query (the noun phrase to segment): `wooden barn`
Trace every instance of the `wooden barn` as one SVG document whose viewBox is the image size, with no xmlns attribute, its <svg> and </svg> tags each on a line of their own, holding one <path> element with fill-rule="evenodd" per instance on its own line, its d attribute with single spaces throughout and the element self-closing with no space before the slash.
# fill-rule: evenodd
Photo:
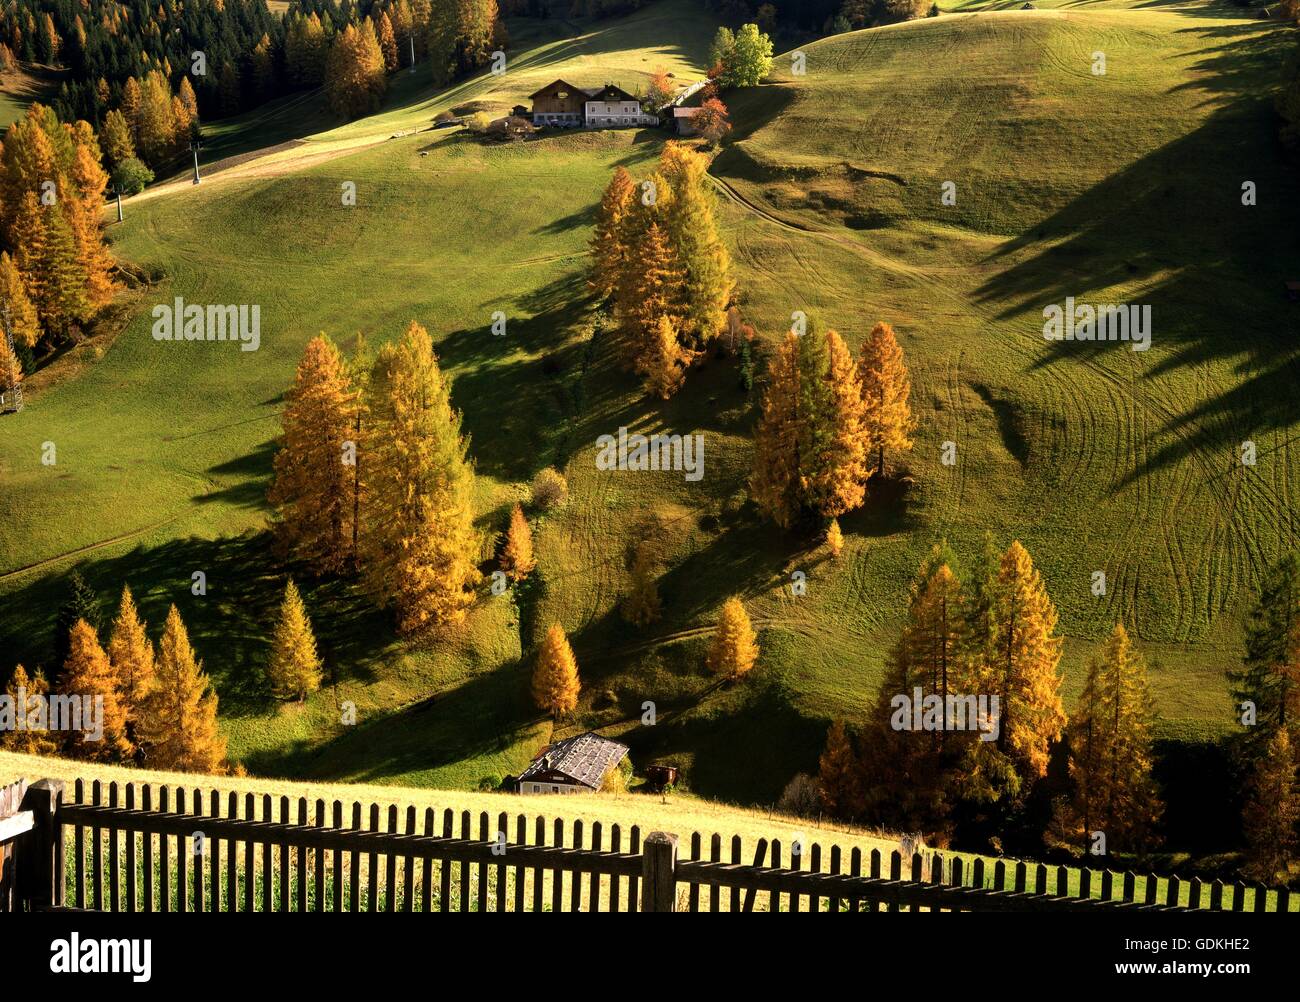
<svg viewBox="0 0 1300 1002">
<path fill-rule="evenodd" d="M 534 125 L 559 125 L 578 126 L 584 124 L 584 106 L 589 96 L 587 92 L 560 79 L 557 79 L 529 97 L 533 104 L 532 119 Z"/>
<path fill-rule="evenodd" d="M 630 749 L 625 745 L 602 737 L 591 731 L 557 742 L 544 748 L 518 777 L 518 792 L 525 794 L 566 794 L 599 791 L 607 774 L 618 766 Z"/>
</svg>

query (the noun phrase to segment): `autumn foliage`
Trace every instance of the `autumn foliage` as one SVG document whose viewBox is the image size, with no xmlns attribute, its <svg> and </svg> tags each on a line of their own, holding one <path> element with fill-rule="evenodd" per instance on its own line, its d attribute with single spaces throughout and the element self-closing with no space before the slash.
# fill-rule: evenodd
<svg viewBox="0 0 1300 1002">
<path fill-rule="evenodd" d="M 531 692 L 538 708 L 552 714 L 555 719 L 576 709 L 580 686 L 577 663 L 563 628 L 554 623 L 549 629 L 541 647 L 532 679 Z"/>
</svg>

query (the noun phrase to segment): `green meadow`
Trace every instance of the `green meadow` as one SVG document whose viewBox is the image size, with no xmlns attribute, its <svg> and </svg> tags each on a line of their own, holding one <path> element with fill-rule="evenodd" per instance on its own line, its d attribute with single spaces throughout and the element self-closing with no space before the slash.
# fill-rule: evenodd
<svg viewBox="0 0 1300 1002">
<path fill-rule="evenodd" d="M 582 671 L 583 704 L 564 732 L 593 727 L 631 742 L 634 761 L 676 760 L 698 795 L 769 804 L 797 771 L 813 771 L 829 719 L 868 708 L 917 563 L 938 538 L 971 555 L 986 532 L 1028 546 L 1061 612 L 1067 701 L 1078 695 L 1086 663 L 1117 619 L 1133 628 L 1150 660 L 1163 738 L 1212 738 L 1232 723 L 1222 672 L 1240 657 L 1242 619 L 1264 566 L 1295 545 L 1296 309 L 1281 292 L 1294 271 L 1300 180 L 1280 155 L 1270 103 L 1287 31 L 1229 8 L 1066 5 L 1059 10 L 962 12 L 804 45 L 804 75 L 782 54 L 768 83 L 727 97 L 736 127 L 711 168 L 745 313 L 768 351 L 800 309 L 857 345 L 878 319 L 894 324 L 909 361 L 919 428 L 903 482 L 877 488 L 865 508 L 844 520 L 845 554 L 834 562 L 811 540 L 759 523 L 745 497 L 758 395 L 741 392 L 734 359 L 708 359 L 668 404 L 647 400 L 615 363 L 582 274 L 596 201 L 615 166 L 643 177 L 665 138 L 658 130 L 558 134 L 515 145 L 487 145 L 456 130 L 427 129 L 442 109 L 506 111 L 551 78 L 633 87 L 661 65 L 686 83 L 702 76 L 714 25 L 688 0 L 664 0 L 624 20 L 511 24 L 510 67 L 435 94 L 422 74 L 398 74 L 378 115 L 339 127 L 310 94 L 212 129 L 205 161 L 300 141 L 260 159 L 126 203 L 126 223 L 111 227 L 114 253 L 160 279 L 137 299 L 116 339 L 103 335 L 35 379 L 26 410 L 0 420 L 0 664 L 46 661 L 67 571 L 80 566 L 109 611 L 128 581 L 155 631 L 175 601 L 217 687 L 232 757 L 256 775 L 463 789 L 523 767 L 553 730 L 527 697 L 531 650 L 552 621 L 568 630 Z M 530 587 L 480 600 L 463 631 L 412 647 L 349 582 L 300 580 L 328 668 L 328 684 L 301 706 L 271 700 L 261 674 L 285 572 L 269 554 L 266 496 L 282 398 L 306 340 L 323 330 L 345 345 L 360 331 L 374 346 L 416 319 L 431 330 L 472 440 L 483 532 L 499 531 L 536 471 L 553 464 L 569 477 L 569 504 L 533 521 L 540 570 Z M 705 474 L 598 472 L 595 439 L 620 428 L 705 435 Z M 189 303 L 259 304 L 262 345 L 155 342 L 150 309 L 179 296 Z M 1152 347 L 1044 340 L 1042 310 L 1066 300 L 1151 306 Z M 741 594 L 760 633 L 761 664 L 741 686 L 717 687 L 702 664 L 709 628 L 727 595 Z M 645 537 L 658 545 L 664 620 L 643 631 L 621 621 L 630 543 Z M 338 723 L 345 702 L 356 704 L 357 726 Z M 1256 443 L 1257 465 L 1239 462 L 1245 440 Z M 646 701 L 655 703 L 656 727 L 639 726 Z M 507 315 L 506 336 L 490 333 L 493 312 Z M 1242 206 L 1245 181 L 1255 183 L 1259 205 Z M 806 574 L 807 594 L 791 594 L 793 572 Z M 207 595 L 191 594 L 193 573 L 206 575 Z M 344 183 L 356 184 L 357 205 L 342 205 Z"/>
</svg>

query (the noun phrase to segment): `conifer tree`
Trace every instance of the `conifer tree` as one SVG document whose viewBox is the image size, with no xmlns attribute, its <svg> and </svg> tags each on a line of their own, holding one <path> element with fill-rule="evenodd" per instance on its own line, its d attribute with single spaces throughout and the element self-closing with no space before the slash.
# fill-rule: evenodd
<svg viewBox="0 0 1300 1002">
<path fill-rule="evenodd" d="M 836 517 L 860 507 L 863 502 L 867 477 L 863 407 L 860 387 L 852 357 L 838 333 L 830 329 L 823 339 L 810 331 L 800 339 L 799 368 L 799 422 L 800 436 L 798 450 L 801 498 L 804 505 L 825 516 Z"/>
<path fill-rule="evenodd" d="M 13 337 L 16 346 L 34 347 L 41 335 L 36 309 L 28 295 L 21 276 L 13 259 L 7 252 L 0 252 L 0 311 L 8 307 L 9 332 Z"/>
<path fill-rule="evenodd" d="M 54 664 L 61 670 L 69 655 L 71 630 L 78 620 L 84 620 L 97 632 L 100 627 L 100 610 L 97 597 L 78 570 L 74 570 L 68 577 L 67 597 L 57 613 L 54 643 Z"/>
<path fill-rule="evenodd" d="M 183 76 L 177 89 L 176 100 L 179 104 L 173 106 L 173 115 L 178 146 L 184 147 L 190 139 L 197 136 L 200 130 L 200 117 L 197 97 L 188 76 Z"/>
<path fill-rule="evenodd" d="M 714 674 L 726 679 L 736 679 L 745 675 L 754 667 L 760 652 L 755 633 L 742 603 L 738 597 L 733 596 L 724 603 L 706 659 L 707 666 Z"/>
<path fill-rule="evenodd" d="M 735 289 L 729 254 L 718 232 L 715 216 L 715 198 L 706 181 L 707 159 L 682 144 L 669 141 L 661 156 L 661 170 L 674 195 L 666 211 L 666 224 L 677 266 L 684 278 L 683 300 L 685 309 L 682 321 L 684 330 L 695 343 L 709 341 L 724 329 L 726 311 Z"/>
<path fill-rule="evenodd" d="M 877 474 L 885 476 L 885 450 L 910 450 L 913 444 L 910 437 L 914 424 L 909 405 L 910 379 L 901 349 L 889 324 L 877 323 L 863 344 L 859 366 L 865 412 L 867 447 L 877 455 Z"/>
<path fill-rule="evenodd" d="M 1300 730 L 1300 556 L 1293 553 L 1280 560 L 1263 575 L 1258 599 L 1249 614 L 1246 626 L 1245 649 L 1241 668 L 1227 674 L 1239 718 L 1248 719 L 1246 711 L 1252 712 L 1254 722 L 1245 727 L 1236 741 L 1238 755 L 1246 764 L 1262 756 L 1276 728 L 1288 727 L 1293 745 Z"/>
<path fill-rule="evenodd" d="M 525 579 L 536 567 L 532 541 L 532 533 L 520 504 L 516 503 L 512 510 L 504 548 L 500 560 L 500 568 L 512 580 L 517 582 Z"/>
<path fill-rule="evenodd" d="M 1128 851 L 1145 851 L 1154 841 L 1154 827 L 1162 808 L 1152 773 L 1151 733 L 1154 716 L 1143 659 L 1135 652 L 1123 624 L 1117 624 L 1106 644 L 1102 658 L 1092 660 L 1081 700 L 1068 730 L 1070 752 L 1069 769 L 1075 789 L 1063 829 L 1072 830 L 1085 850 L 1093 830 L 1104 831 L 1109 845 Z"/>
<path fill-rule="evenodd" d="M 645 373 L 645 387 L 648 394 L 663 400 L 670 399 L 685 382 L 685 367 L 693 357 L 684 351 L 678 339 L 677 329 L 672 317 L 666 314 L 659 316 L 653 336 L 641 363 Z"/>
<path fill-rule="evenodd" d="M 1000 694 L 1001 721 L 997 747 L 1016 763 L 1021 776 L 1031 781 L 1046 774 L 1050 744 L 1060 738 L 1066 719 L 1059 694 L 1061 641 L 1056 632 L 1058 614 L 1029 555 L 1019 541 L 1014 541 L 1002 557 L 998 579 L 999 599 L 996 614 L 994 656 L 988 666 L 990 691 Z"/>
<path fill-rule="evenodd" d="M 832 518 L 827 530 L 825 540 L 827 546 L 833 558 L 838 559 L 842 552 L 844 543 L 841 529 L 837 519 Z"/>
<path fill-rule="evenodd" d="M 908 650 L 908 660 L 925 693 L 939 696 L 942 703 L 941 729 L 931 732 L 936 738 L 935 743 L 942 748 L 954 723 L 949 717 L 949 694 L 964 692 L 969 677 L 962 659 L 965 639 L 963 630 L 961 585 L 948 563 L 944 562 L 934 570 L 914 596 L 904 637 Z"/>
<path fill-rule="evenodd" d="M 622 602 L 622 615 L 625 620 L 640 628 L 657 621 L 661 616 L 661 604 L 655 577 L 655 559 L 651 542 L 643 540 L 636 545 L 631 571 L 631 590 Z"/>
<path fill-rule="evenodd" d="M 359 537 L 365 488 L 362 467 L 364 456 L 364 441 L 370 420 L 370 383 L 374 361 L 363 333 L 357 332 L 353 350 L 347 369 L 350 383 L 354 393 L 353 409 L 353 431 L 352 442 L 356 454 L 352 468 L 352 530 L 351 559 L 354 565 L 360 562 L 360 546 Z"/>
<path fill-rule="evenodd" d="M 32 721 L 30 715 L 23 721 L 16 720 L 14 730 L 0 729 L 0 745 L 4 750 L 19 754 L 48 755 L 58 752 L 58 744 L 49 728 L 48 717 L 42 722 Z M 35 701 L 44 701 L 49 695 L 49 685 L 43 673 L 39 669 L 30 678 L 21 664 L 16 666 L 5 692 L 11 701 L 15 714 L 19 713 L 20 704 L 24 701 L 29 712 Z"/>
<path fill-rule="evenodd" d="M 275 479 L 267 498 L 277 511 L 276 534 L 285 551 L 323 573 L 335 573 L 342 569 L 349 557 L 355 508 L 355 462 L 359 448 L 353 436 L 356 401 L 342 358 L 331 340 L 322 333 L 308 343 L 296 372 L 281 419 L 283 431 L 280 448 L 274 459 Z"/>
<path fill-rule="evenodd" d="M 365 20 L 358 26 L 349 24 L 336 37 L 329 51 L 324 80 L 327 101 L 336 114 L 346 119 L 352 119 L 378 110 L 386 85 L 384 58 L 371 21 Z"/>
<path fill-rule="evenodd" d="M 597 213 L 594 235 L 590 243 L 590 270 L 589 285 L 600 298 L 610 298 L 625 278 L 628 266 L 628 247 L 625 242 L 628 236 L 626 220 L 636 201 L 636 190 L 632 177 L 626 169 L 620 166 L 615 171 L 602 197 Z"/>
<path fill-rule="evenodd" d="M 108 648 L 108 653 L 127 717 L 127 733 L 133 744 L 137 743 L 139 724 L 146 702 L 156 683 L 156 659 L 153 645 L 147 636 L 145 624 L 141 621 L 130 588 L 124 585 L 117 614 L 112 625 Z"/>
<path fill-rule="evenodd" d="M 381 12 L 379 17 L 377 35 L 384 61 L 386 71 L 392 73 L 398 68 L 399 64 L 396 40 L 392 24 L 387 12 Z"/>
<path fill-rule="evenodd" d="M 74 165 L 73 180 L 78 192 L 77 196 L 65 199 L 64 205 L 76 248 L 77 262 L 82 273 L 86 299 L 90 310 L 98 310 L 111 301 L 114 291 L 111 275 L 112 261 L 101 235 L 100 222 L 104 191 L 109 180 L 100 165 L 96 146 L 78 145 Z"/>
<path fill-rule="evenodd" d="M 764 395 L 761 418 L 755 432 L 755 461 L 749 484 L 751 496 L 762 513 L 784 530 L 792 524 L 800 509 L 799 452 L 799 354 L 800 336 L 791 331 L 780 346 L 768 369 L 768 384 Z"/>
<path fill-rule="evenodd" d="M 148 73 L 140 87 L 140 101 L 137 113 L 138 148 L 146 162 L 154 166 L 162 164 L 173 155 L 177 147 L 177 132 L 171 104 L 172 95 L 170 85 L 161 72 L 155 70 Z"/>
<path fill-rule="evenodd" d="M 293 82 L 299 87 L 310 87 L 320 85 L 324 80 L 329 48 L 329 42 L 319 15 L 314 11 L 305 17 L 300 16 L 295 19 L 286 33 L 285 52 L 287 69 Z"/>
<path fill-rule="evenodd" d="M 133 747 L 126 733 L 127 718 L 116 676 L 107 655 L 100 644 L 95 629 L 83 619 L 78 619 L 69 633 L 69 650 L 61 685 L 63 695 L 79 698 L 83 705 L 83 725 L 88 713 L 101 713 L 102 735 L 97 740 L 87 733 L 69 733 L 65 751 L 75 757 L 95 761 L 123 761 L 133 753 Z"/>
<path fill-rule="evenodd" d="M 1249 781 L 1242 821 L 1246 843 L 1247 875 L 1253 879 L 1271 883 L 1278 879 L 1288 880 L 1297 849 L 1297 825 L 1300 821 L 1300 787 L 1297 783 L 1295 754 L 1287 727 L 1274 728 L 1263 755 L 1256 762 Z"/>
<path fill-rule="evenodd" d="M 478 545 L 473 526 L 474 473 L 467 456 L 468 443 L 461 434 L 461 415 L 450 405 L 451 382 L 439 369 L 427 330 L 413 321 L 399 345 L 385 344 L 376 363 L 371 391 L 373 442 L 368 463 L 365 564 L 372 589 L 396 608 L 399 632 L 409 634 L 433 627 L 455 625 L 464 619 L 480 576 L 476 568 Z"/>
<path fill-rule="evenodd" d="M 141 89 L 138 79 L 133 76 L 128 78 L 123 86 L 122 98 L 120 104 L 120 109 L 131 131 L 132 141 L 138 151 L 140 147 L 140 110 L 142 99 Z"/>
<path fill-rule="evenodd" d="M 273 638 L 267 674 L 274 695 L 279 699 L 304 701 L 307 695 L 318 690 L 322 682 L 323 672 L 311 624 L 299 592 L 293 580 L 289 579 L 286 585 Z"/>
<path fill-rule="evenodd" d="M 22 364 L 16 353 L 10 350 L 8 339 L 4 337 L 3 322 L 3 314 L 0 312 L 0 396 L 6 396 L 20 386 L 23 380 Z M 0 311 L 4 304 L 0 303 Z"/>
<path fill-rule="evenodd" d="M 220 735 L 217 722 L 218 698 L 194 653 L 176 605 L 172 605 L 167 616 L 157 658 L 157 685 L 147 702 L 140 729 L 146 764 L 155 769 L 214 774 L 225 772 L 226 739 Z"/>
<path fill-rule="evenodd" d="M 819 780 L 824 806 L 834 816 L 845 819 L 852 819 L 862 811 L 864 805 L 860 779 L 860 766 L 848 735 L 843 719 L 837 718 L 828 731 L 826 744 L 819 761 Z"/>
<path fill-rule="evenodd" d="M 532 694 L 538 708 L 552 714 L 555 719 L 576 709 L 580 686 L 577 663 L 563 628 L 554 623 L 549 629 L 542 645 L 532 679 Z"/>
<path fill-rule="evenodd" d="M 639 374 L 646 375 L 652 372 L 663 351 L 660 339 L 660 319 L 666 317 L 672 322 L 679 318 L 681 285 L 673 263 L 672 252 L 665 234 L 653 220 L 635 243 L 623 281 L 616 293 L 616 313 L 619 319 L 626 366 Z"/>
<path fill-rule="evenodd" d="M 85 319 L 91 311 L 85 288 L 85 277 L 79 261 L 76 242 L 61 202 L 46 206 L 40 205 L 33 191 L 27 191 L 19 202 L 12 226 L 17 264 L 29 294 L 37 310 L 40 324 L 44 330 L 63 334 L 72 325 Z"/>
<path fill-rule="evenodd" d="M 115 166 L 136 155 L 130 127 L 120 109 L 114 109 L 107 112 L 101 134 L 101 142 L 109 166 Z"/>
</svg>

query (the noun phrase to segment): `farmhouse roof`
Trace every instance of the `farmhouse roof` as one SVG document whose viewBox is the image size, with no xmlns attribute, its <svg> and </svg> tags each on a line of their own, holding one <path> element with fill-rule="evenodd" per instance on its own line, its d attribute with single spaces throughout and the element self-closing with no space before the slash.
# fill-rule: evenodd
<svg viewBox="0 0 1300 1002">
<path fill-rule="evenodd" d="M 550 92 L 558 86 L 562 86 L 572 92 L 576 92 L 589 95 L 593 92 L 589 89 L 579 88 L 561 79 L 557 79 L 529 96 L 529 100 L 534 100 L 538 97 Z"/>
<path fill-rule="evenodd" d="M 591 92 L 592 99 L 605 102 L 624 101 L 633 101 L 638 100 L 633 96 L 612 83 L 606 83 L 604 87 Z"/>
<path fill-rule="evenodd" d="M 604 738 L 592 732 L 587 732 L 545 747 L 519 777 L 520 781 L 543 774 L 560 774 L 580 784 L 598 790 L 605 774 L 622 760 L 629 750 L 626 745 Z"/>
<path fill-rule="evenodd" d="M 698 107 L 687 107 L 673 106 L 673 118 L 686 118 L 693 117 L 702 110 Z"/>
</svg>

